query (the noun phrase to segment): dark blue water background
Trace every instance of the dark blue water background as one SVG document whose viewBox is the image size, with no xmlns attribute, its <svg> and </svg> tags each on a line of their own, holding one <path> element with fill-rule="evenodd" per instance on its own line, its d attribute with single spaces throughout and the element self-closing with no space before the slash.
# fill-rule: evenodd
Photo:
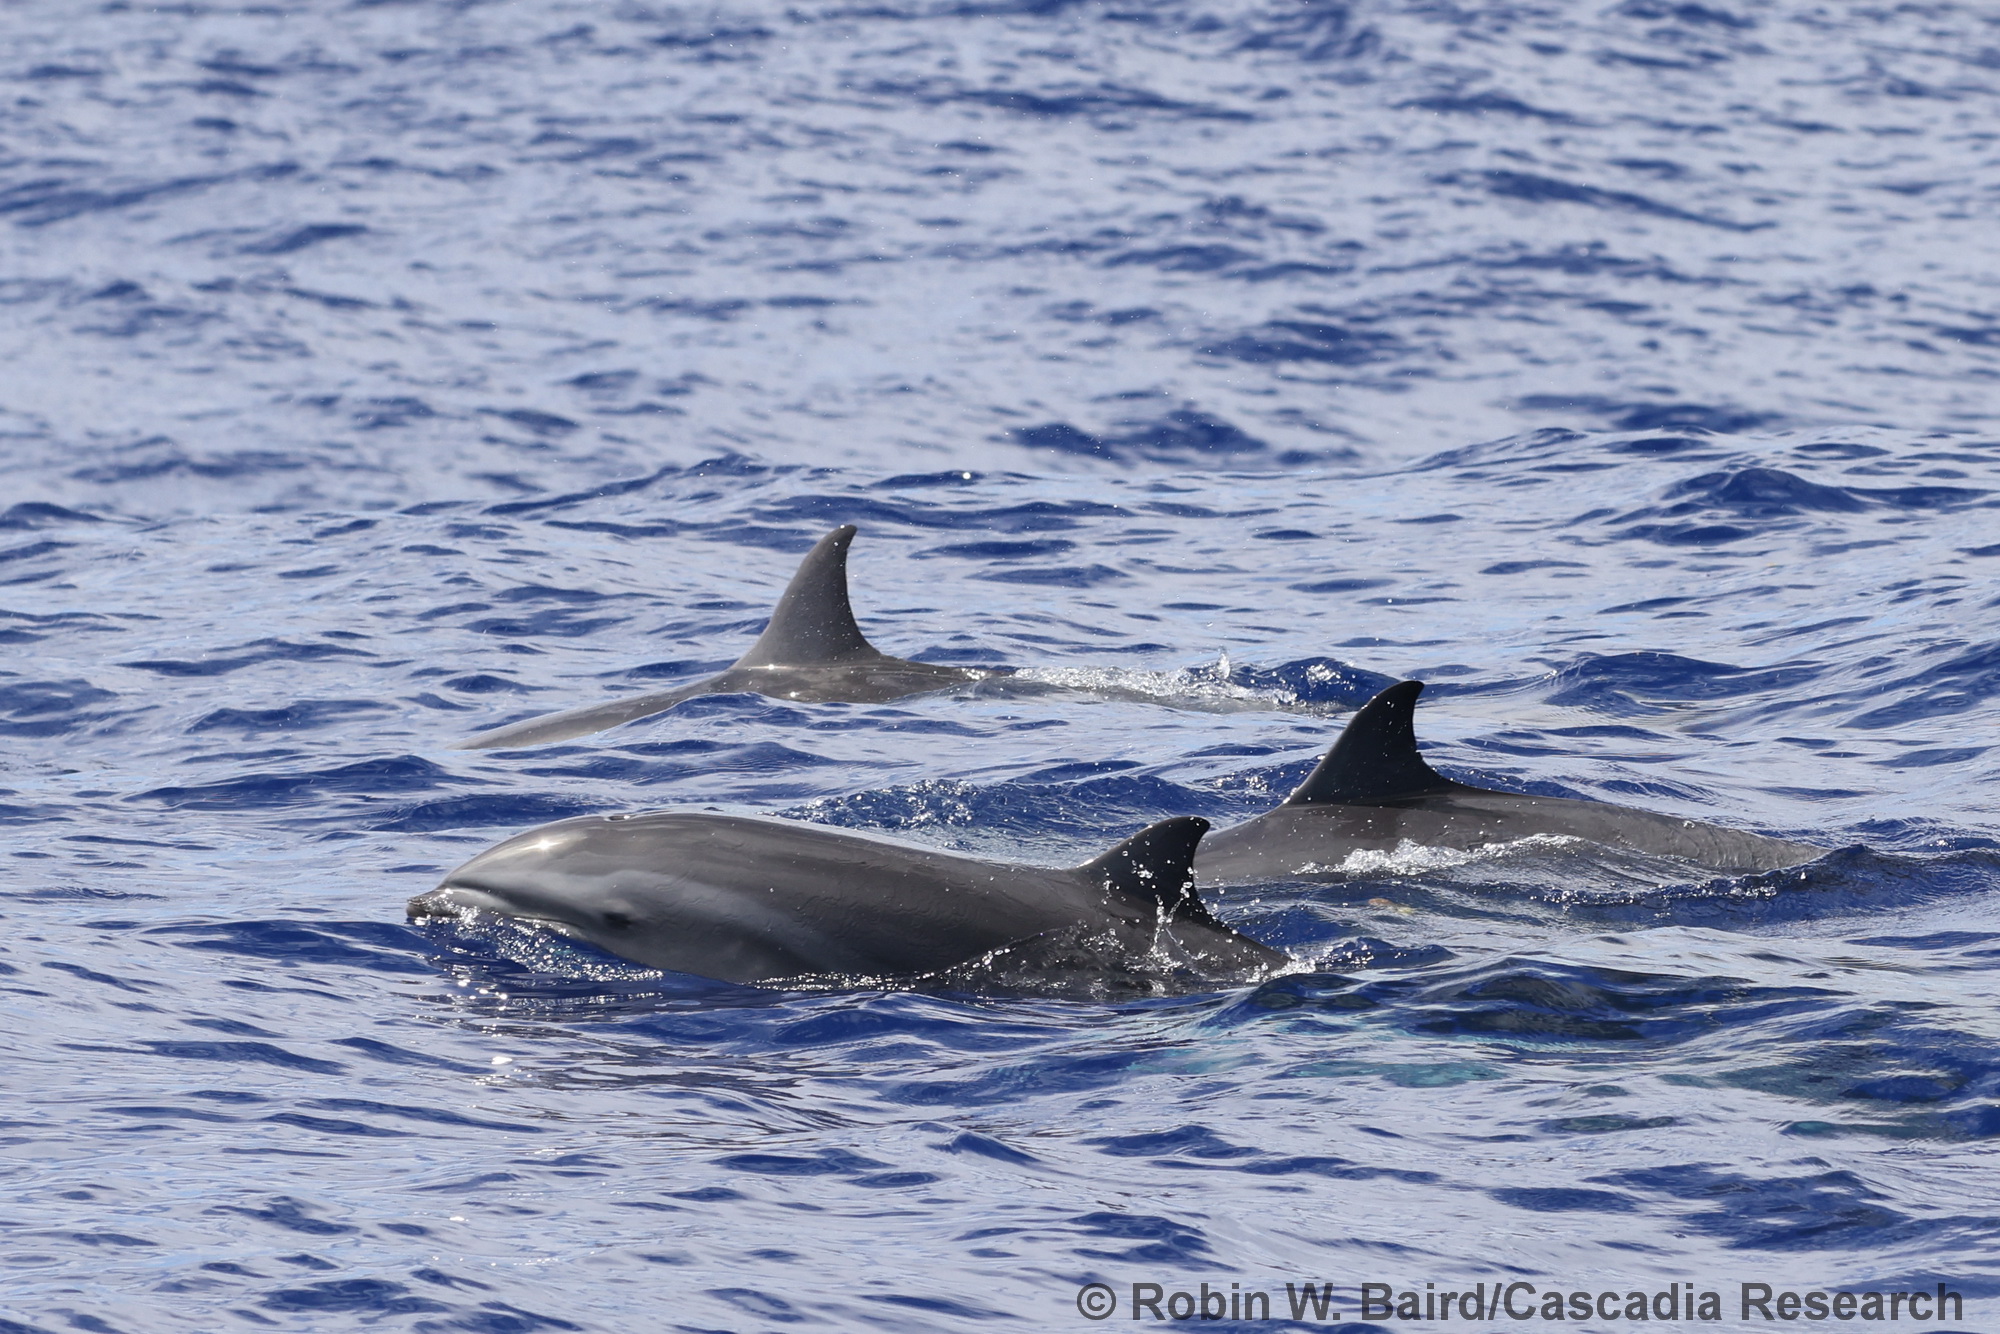
<svg viewBox="0 0 2000 1334">
<path fill-rule="evenodd" d="M 1078 1283 L 1213 1285 L 1366 1280 L 1660 1290 L 1670 1282 L 1961 1287 L 1976 1329 L 2000 1301 L 2000 987 L 1997 368 L 2000 30 L 1973 8 L 1635 1 L 1609 6 L 1002 4 L 834 7 L 410 3 L 142 7 L 25 0 L 0 13 L 0 821 L 5 823 L 0 1329 L 37 1331 L 1075 1329 Z M 1420 730 L 1440 768 L 1488 785 L 1607 798 L 1837 848 L 1807 869 L 1734 880 L 1567 845 L 1359 859 L 1333 880 L 1219 895 L 1225 917 L 1307 962 L 1258 990 L 1125 1002 L 848 991 L 786 996 L 654 975 L 537 934 L 419 935 L 400 904 L 485 843 L 544 819 L 666 805 L 794 814 L 1020 860 L 1074 861 L 1165 814 L 1246 819 L 1288 789 L 1370 688 L 1407 674 L 1429 681 Z M 861 619 L 888 652 L 1018 667 L 1100 692 L 1020 700 L 947 695 L 870 708 L 717 696 L 603 737 L 516 755 L 443 748 L 499 721 L 691 678 L 735 657 L 812 539 L 851 520 Z"/>
</svg>

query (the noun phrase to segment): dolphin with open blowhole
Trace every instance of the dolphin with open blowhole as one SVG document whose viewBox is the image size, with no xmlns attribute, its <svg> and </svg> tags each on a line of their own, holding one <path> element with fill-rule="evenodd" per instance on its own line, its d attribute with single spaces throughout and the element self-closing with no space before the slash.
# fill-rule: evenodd
<svg viewBox="0 0 2000 1334">
<path fill-rule="evenodd" d="M 457 750 L 541 745 L 580 737 L 656 714 L 701 695 L 745 692 L 804 702 L 878 703 L 1009 675 L 1008 668 L 967 668 L 906 660 L 883 654 L 868 641 L 855 621 L 848 594 L 846 558 L 857 528 L 845 524 L 822 537 L 804 557 L 761 635 L 737 661 L 718 675 L 683 686 L 538 717 L 492 729 L 455 744 Z"/>
<path fill-rule="evenodd" d="M 565 819 L 509 838 L 451 871 L 437 888 L 409 902 L 412 919 L 461 918 L 487 913 L 540 925 L 645 966 L 739 984 L 828 977 L 865 982 L 941 975 L 1005 954 L 1031 970 L 1038 960 L 1153 955 L 1187 974 L 1235 983 L 1261 980 L 1290 961 L 1212 917 L 1195 892 L 1192 858 L 1209 822 L 1190 816 L 1157 822 L 1080 867 L 1055 868 L 994 862 L 794 820 L 668 811 Z M 1095 954 L 1078 948 L 1094 940 L 1103 944 Z"/>
<path fill-rule="evenodd" d="M 1423 684 L 1409 679 L 1384 689 L 1355 714 L 1318 765 L 1280 807 L 1247 822 L 1211 835 L 1201 843 L 1195 865 L 1203 884 L 1235 884 L 1284 880 L 1337 871 L 1351 854 L 1365 850 L 1392 851 L 1404 843 L 1472 851 L 1537 835 L 1572 837 L 1643 854 L 1678 858 L 1721 872 L 1753 873 L 1803 864 L 1825 855 L 1828 849 L 1604 802 L 1503 792 L 1452 781 L 1433 770 L 1417 748 L 1413 715 Z"/>
</svg>

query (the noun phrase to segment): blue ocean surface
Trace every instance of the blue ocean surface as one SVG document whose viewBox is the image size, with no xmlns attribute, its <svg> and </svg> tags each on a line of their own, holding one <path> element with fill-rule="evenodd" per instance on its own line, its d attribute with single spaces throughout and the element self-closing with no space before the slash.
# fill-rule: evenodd
<svg viewBox="0 0 2000 1334">
<path fill-rule="evenodd" d="M 1770 1329 L 1740 1290 L 1960 1293 L 1943 1329 L 2000 1328 L 2000 404 L 2000 28 L 1975 7 L 1652 0 L 1591 4 L 952 2 L 687 6 L 557 0 L 144 5 L 13 0 L 0 16 L 0 995 L 0 1332 L 1091 1329 L 1084 1284 L 1108 1287 L 1116 1328 L 1173 1323 L 1172 1292 L 1270 1296 L 1188 1329 Z M 1422 678 L 1419 737 L 1442 772 L 1489 787 L 1613 801 L 1823 846 L 1811 865 L 1740 877 L 1565 841 L 1355 856 L 1317 880 L 1206 891 L 1220 917 L 1299 961 L 1260 987 L 1147 996 L 742 987 L 653 972 L 530 928 L 413 928 L 402 905 L 482 847 L 541 821 L 662 806 L 788 816 L 1009 860 L 1071 865 L 1167 815 L 1248 820 L 1286 794 L 1374 689 Z M 1018 671 L 1067 691 L 815 705 L 719 694 L 602 735 L 525 751 L 450 750 L 482 728 L 710 675 L 748 646 L 804 550 L 851 522 L 856 613 L 887 653 Z M 1362 1283 L 1408 1292 L 1718 1293 L 1722 1317 L 1363 1319 Z M 1338 1289 L 1294 1320 L 1287 1283 Z"/>
</svg>

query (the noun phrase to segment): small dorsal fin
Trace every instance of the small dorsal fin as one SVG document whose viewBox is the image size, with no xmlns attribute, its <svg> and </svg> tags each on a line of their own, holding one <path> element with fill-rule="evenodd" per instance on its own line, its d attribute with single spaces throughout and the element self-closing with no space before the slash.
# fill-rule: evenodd
<svg viewBox="0 0 2000 1334">
<path fill-rule="evenodd" d="M 1195 891 L 1194 853 L 1210 822 L 1199 817 L 1176 817 L 1150 825 L 1107 852 L 1078 868 L 1117 895 L 1156 903 L 1168 919 L 1215 923 Z"/>
<path fill-rule="evenodd" d="M 796 666 L 873 660 L 882 656 L 864 637 L 853 616 L 848 594 L 846 566 L 847 550 L 857 530 L 853 525 L 842 525 L 820 539 L 802 561 L 759 638 L 733 666 L 744 667 L 779 665 Z"/>
<path fill-rule="evenodd" d="M 1283 804 L 1289 806 L 1331 804 L 1374 805 L 1456 789 L 1461 786 L 1436 773 L 1418 752 L 1414 728 L 1414 706 L 1424 687 L 1420 681 L 1407 680 L 1382 690 L 1356 713 L 1320 763 Z"/>
</svg>

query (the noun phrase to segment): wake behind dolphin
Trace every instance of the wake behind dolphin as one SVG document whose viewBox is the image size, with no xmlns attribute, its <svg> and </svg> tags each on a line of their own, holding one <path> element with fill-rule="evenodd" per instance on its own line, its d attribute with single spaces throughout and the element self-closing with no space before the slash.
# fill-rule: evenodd
<svg viewBox="0 0 2000 1334">
<path fill-rule="evenodd" d="M 458 750 L 537 745 L 577 738 L 662 712 L 689 699 L 708 694 L 746 692 L 797 701 L 877 703 L 1011 674 L 1008 668 L 972 669 L 900 659 L 881 653 L 865 638 L 853 616 L 848 592 L 846 558 L 857 528 L 844 524 L 821 538 L 803 559 L 761 635 L 735 663 L 715 677 L 680 687 L 530 719 L 483 732 L 453 746 Z"/>
<path fill-rule="evenodd" d="M 1508 793 L 1458 783 L 1435 772 L 1417 750 L 1413 710 L 1424 685 L 1406 680 L 1383 690 L 1356 714 L 1308 778 L 1274 811 L 1205 839 L 1195 862 L 1204 883 L 1224 884 L 1291 879 L 1337 869 L 1356 851 L 1391 851 L 1403 844 L 1471 850 L 1540 835 L 1569 836 L 1646 854 L 1679 858 L 1722 872 L 1770 871 L 1817 860 L 1826 849 L 1603 802 Z"/>
<path fill-rule="evenodd" d="M 643 965 L 737 983 L 830 976 L 871 980 L 936 975 L 1005 952 L 1022 968 L 1074 958 L 1083 939 L 1096 936 L 1125 956 L 1153 954 L 1203 978 L 1257 981 L 1289 961 L 1211 916 L 1194 891 L 1193 853 L 1209 822 L 1188 816 L 1156 823 L 1078 868 L 1050 868 L 997 863 L 799 822 L 690 811 L 567 819 L 511 837 L 452 871 L 438 888 L 408 903 L 412 918 L 456 918 L 480 911 L 530 921 Z"/>
</svg>

